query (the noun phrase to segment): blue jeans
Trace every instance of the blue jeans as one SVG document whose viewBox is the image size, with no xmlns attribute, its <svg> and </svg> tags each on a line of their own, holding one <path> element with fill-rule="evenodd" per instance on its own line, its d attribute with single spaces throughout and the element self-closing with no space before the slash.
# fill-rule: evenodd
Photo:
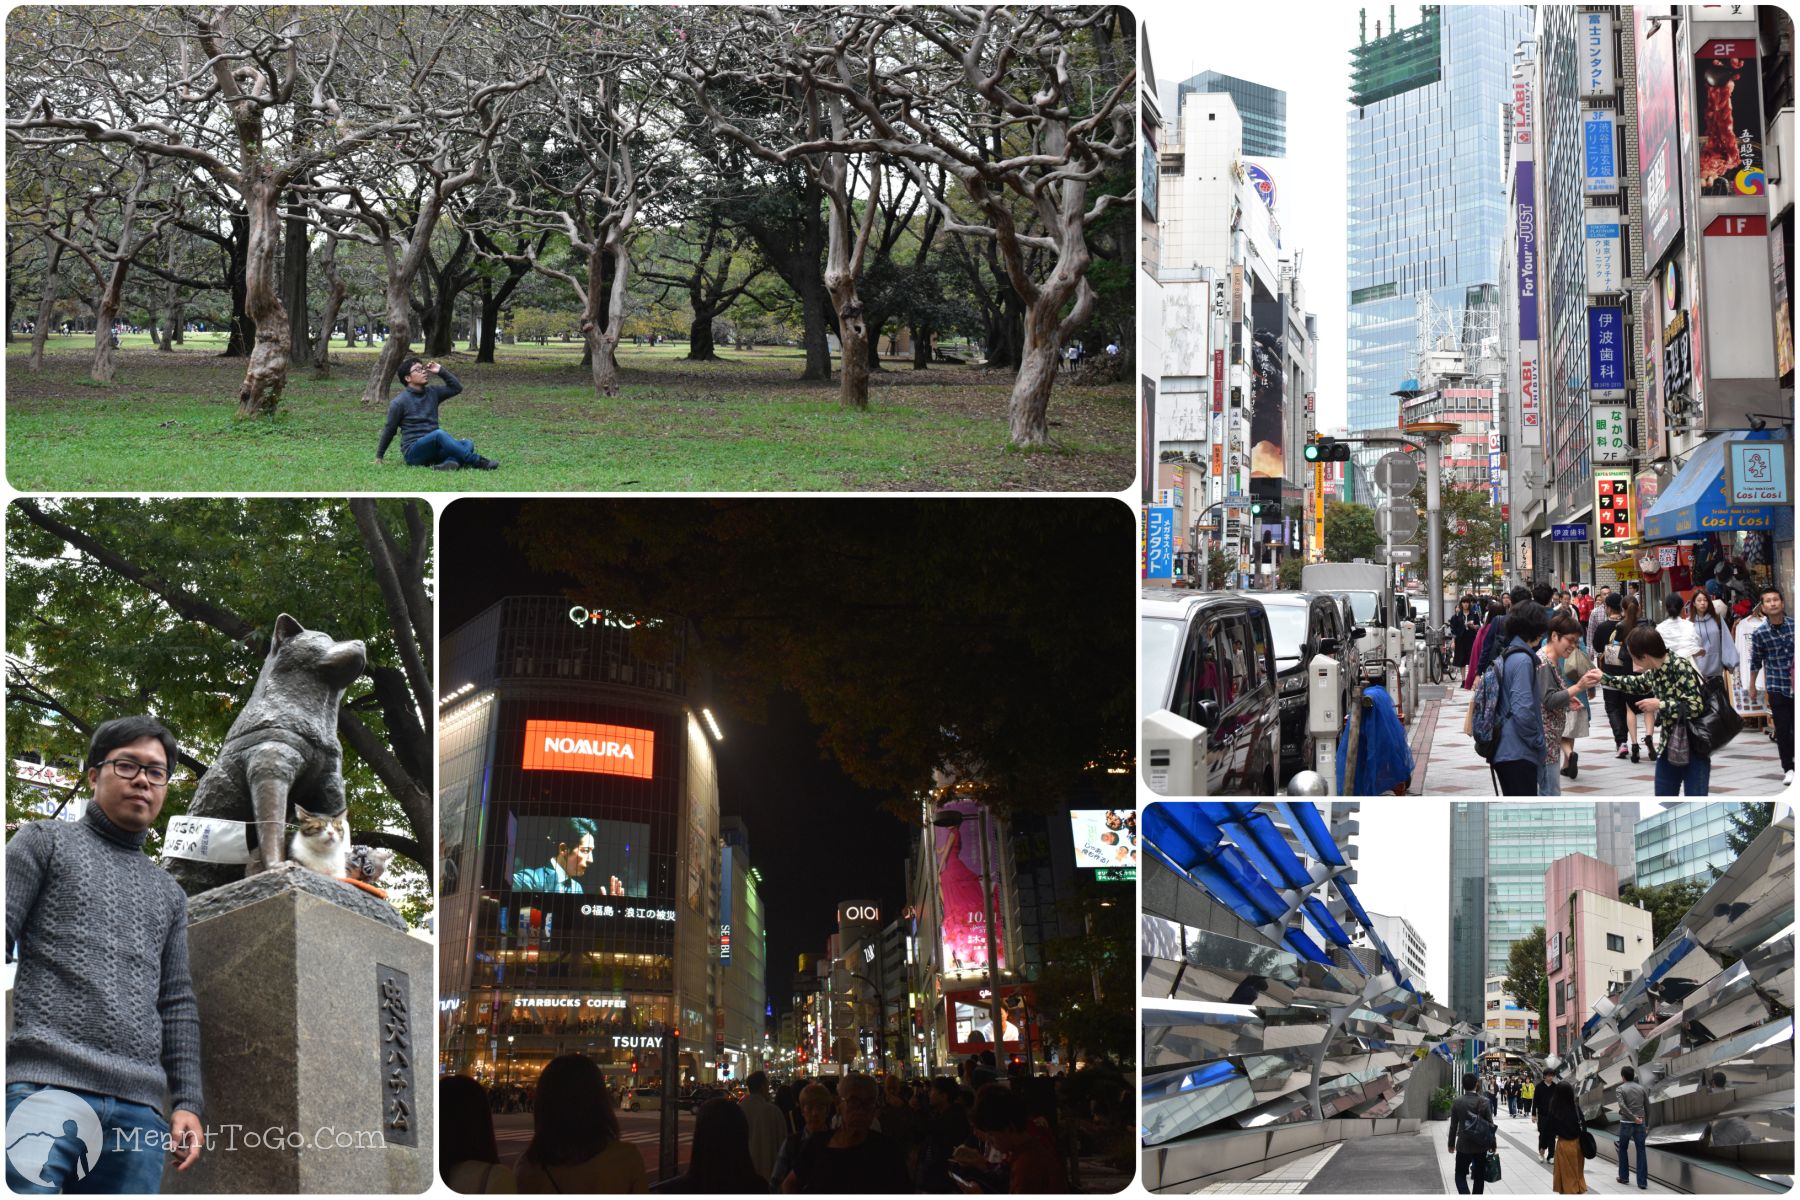
<svg viewBox="0 0 1800 1200">
<path fill-rule="evenodd" d="M 1648 1183 L 1647 1171 L 1646 1126 L 1640 1122 L 1621 1122 L 1618 1128 L 1618 1183 L 1630 1183 L 1629 1147 L 1634 1141 L 1636 1148 L 1636 1164 L 1640 1189 L 1647 1189 Z"/>
<path fill-rule="evenodd" d="M 7 1140 L 6 1181 L 12 1192 L 27 1194 L 157 1194 L 168 1153 L 169 1127 L 156 1109 L 117 1098 L 27 1082 L 6 1085 Z"/>
<path fill-rule="evenodd" d="M 443 461 L 454 461 L 466 466 L 482 457 L 477 454 L 471 441 L 456 438 L 439 428 L 419 439 L 403 452 L 403 458 L 407 466 L 430 466 Z"/>
<path fill-rule="evenodd" d="M 1537 796 L 1561 796 L 1559 766 L 1555 763 L 1541 763 L 1538 769 L 1538 785 Z"/>
<path fill-rule="evenodd" d="M 1673 796 L 1685 793 L 1688 797 L 1709 795 L 1710 759 L 1692 754 L 1686 767 L 1678 767 L 1668 763 L 1665 756 L 1658 758 L 1655 765 L 1654 784 L 1654 794 L 1660 796 Z"/>
</svg>

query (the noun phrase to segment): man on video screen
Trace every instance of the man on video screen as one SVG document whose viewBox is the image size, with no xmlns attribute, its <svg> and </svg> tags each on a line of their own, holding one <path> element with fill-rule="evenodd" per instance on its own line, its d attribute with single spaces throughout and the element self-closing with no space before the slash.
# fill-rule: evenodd
<svg viewBox="0 0 1800 1200">
<path fill-rule="evenodd" d="M 588 890 L 581 881 L 594 860 L 598 828 L 594 819 L 579 817 L 560 818 L 555 827 L 555 851 L 549 862 L 543 866 L 515 871 L 512 876 L 512 887 L 517 890 L 557 893 L 584 893 Z M 621 896 L 625 894 L 623 883 L 617 876 L 611 876 L 606 894 Z"/>
</svg>

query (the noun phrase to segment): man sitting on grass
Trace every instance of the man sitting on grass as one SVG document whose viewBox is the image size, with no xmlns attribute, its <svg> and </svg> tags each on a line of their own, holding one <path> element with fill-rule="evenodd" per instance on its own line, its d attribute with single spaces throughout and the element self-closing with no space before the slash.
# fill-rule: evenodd
<svg viewBox="0 0 1800 1200">
<path fill-rule="evenodd" d="M 456 438 L 439 428 L 438 409 L 442 402 L 461 393 L 462 387 L 455 377 L 434 361 L 428 363 L 416 357 L 410 357 L 401 364 L 399 375 L 407 386 L 391 400 L 375 460 L 380 466 L 397 429 L 401 435 L 403 461 L 410 466 L 427 466 L 442 470 L 454 470 L 464 467 L 487 470 L 496 469 L 500 464 L 477 453 L 471 441 Z M 427 386 L 432 376 L 438 377 L 442 382 Z"/>
</svg>

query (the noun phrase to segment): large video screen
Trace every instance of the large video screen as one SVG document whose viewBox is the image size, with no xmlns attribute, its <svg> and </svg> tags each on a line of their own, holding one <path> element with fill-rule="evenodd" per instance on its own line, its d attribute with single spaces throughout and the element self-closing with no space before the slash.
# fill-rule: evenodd
<svg viewBox="0 0 1800 1200">
<path fill-rule="evenodd" d="M 946 992 L 945 1003 L 950 1020 L 953 1052 L 959 1054 L 976 1053 L 985 1049 L 995 1049 L 991 1009 L 982 989 Z M 1019 1049 L 1021 1045 L 1021 1009 L 1003 1005 L 1001 1014 L 1003 1039 L 999 1050 Z M 1024 995 L 1030 1004 L 1030 990 L 1016 986 L 1002 988 L 1003 997 L 1013 998 L 1015 994 Z"/>
<path fill-rule="evenodd" d="M 650 873 L 650 826 L 644 823 L 581 817 L 507 816 L 507 885 L 517 891 L 631 897 L 647 896 Z"/>
<path fill-rule="evenodd" d="M 1098 870 L 1119 869 L 1135 869 L 1138 864 L 1137 814 L 1135 809 L 1108 809 L 1104 810 L 1070 810 L 1076 866 Z"/>
</svg>

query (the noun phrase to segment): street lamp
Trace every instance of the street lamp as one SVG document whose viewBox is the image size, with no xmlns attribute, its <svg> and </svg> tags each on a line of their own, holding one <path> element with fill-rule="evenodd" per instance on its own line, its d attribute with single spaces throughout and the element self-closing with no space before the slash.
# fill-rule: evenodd
<svg viewBox="0 0 1800 1200">
<path fill-rule="evenodd" d="M 516 1058 L 514 1048 L 515 1036 L 510 1034 L 507 1036 L 508 1048 L 508 1066 L 507 1075 L 509 1084 L 516 1080 Z"/>
<path fill-rule="evenodd" d="M 988 982 L 991 1026 L 997 1070 L 1000 1056 L 1004 1053 L 1004 1029 L 1000 988 L 996 963 L 995 918 L 989 848 L 989 816 L 987 806 L 983 803 L 980 808 L 980 858 L 986 944 L 986 971 Z M 940 810 L 933 819 L 934 827 L 957 828 L 970 819 L 968 814 Z"/>
</svg>

